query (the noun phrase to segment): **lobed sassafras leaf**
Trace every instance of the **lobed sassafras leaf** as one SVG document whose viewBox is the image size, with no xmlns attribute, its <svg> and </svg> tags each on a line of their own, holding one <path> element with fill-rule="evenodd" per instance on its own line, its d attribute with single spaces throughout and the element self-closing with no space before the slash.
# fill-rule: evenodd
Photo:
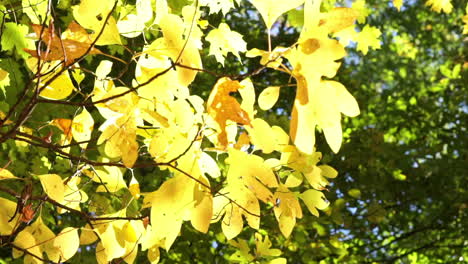
<svg viewBox="0 0 468 264">
<path fill-rule="evenodd" d="M 446 13 L 450 13 L 452 11 L 453 7 L 451 0 L 427 0 L 426 3 L 426 5 L 431 7 L 431 9 L 435 11 L 440 13 L 442 11 Z"/>
<path fill-rule="evenodd" d="M 234 55 L 240 60 L 239 52 L 245 52 L 247 43 L 242 39 L 242 35 L 236 32 L 231 30 L 227 24 L 221 23 L 217 29 L 214 29 L 209 32 L 205 39 L 210 42 L 210 55 L 214 55 L 217 61 L 223 65 L 226 56 L 230 52 Z"/>
<path fill-rule="evenodd" d="M 302 218 L 303 215 L 301 207 L 297 198 L 295 194 L 289 190 L 286 186 L 280 185 L 274 195 L 273 200 L 278 201 L 274 208 L 274 213 L 279 225 L 279 228 L 281 232 L 285 237 L 289 237 L 296 223 L 296 218 Z"/>
</svg>

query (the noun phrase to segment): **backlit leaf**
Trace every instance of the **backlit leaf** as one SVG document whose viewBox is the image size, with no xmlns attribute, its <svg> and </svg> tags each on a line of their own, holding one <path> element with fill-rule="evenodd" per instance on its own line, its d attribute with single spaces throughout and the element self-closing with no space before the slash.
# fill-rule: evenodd
<svg viewBox="0 0 468 264">
<path fill-rule="evenodd" d="M 19 54 L 22 58 L 26 58 L 30 55 L 23 49 L 29 49 L 34 48 L 34 41 L 30 40 L 25 37 L 28 33 L 28 27 L 24 25 L 11 22 L 7 22 L 4 26 L 1 39 L 0 38 L 0 43 L 2 47 L 2 50 L 6 51 L 11 50 L 9 51 L 14 51 Z"/>
<path fill-rule="evenodd" d="M 270 29 L 278 18 L 280 16 L 284 13 L 303 4 L 305 0 L 278 0 L 273 3 L 268 0 L 250 0 L 260 13 L 265 23 L 267 28 Z"/>
<path fill-rule="evenodd" d="M 368 53 L 369 48 L 378 49 L 379 49 L 381 45 L 380 42 L 379 38 L 381 34 L 381 31 L 377 28 L 368 25 L 367 24 L 357 36 L 356 39 L 357 43 L 358 41 L 357 50 L 361 51 L 364 55 Z"/>
<path fill-rule="evenodd" d="M 63 229 L 56 237 L 53 245 L 59 250 L 60 256 L 61 261 L 65 261 L 69 259 L 74 256 L 78 249 L 80 244 L 80 240 L 78 235 L 78 231 L 76 228 L 70 227 L 66 227 L 68 228 Z"/>
<path fill-rule="evenodd" d="M 451 5 L 451 0 L 427 0 L 426 3 L 427 6 L 431 6 L 431 9 L 439 13 L 442 11 L 446 13 L 450 13 L 452 11 L 453 7 L 452 3 Z"/>
<path fill-rule="evenodd" d="M 10 218 L 15 214 L 16 206 L 16 202 L 11 201 L 7 199 L 0 197 L 0 211 L 2 212 L 0 215 L 0 235 L 10 235 L 19 219 L 20 215 L 18 213 L 10 222 Z"/>
<path fill-rule="evenodd" d="M 84 28 L 72 21 L 67 29 L 62 36 L 58 37 L 54 31 L 54 27 L 45 27 L 36 24 L 32 25 L 34 31 L 36 36 L 46 47 L 44 52 L 38 52 L 37 50 L 25 49 L 24 50 L 33 56 L 45 61 L 49 61 L 64 60 L 66 66 L 73 64 L 76 59 L 88 54 L 100 54 L 101 52 L 97 49 L 91 46 L 92 41 L 90 36 L 89 36 Z"/>
<path fill-rule="evenodd" d="M 285 237 L 289 237 L 296 223 L 296 218 L 302 218 L 302 210 L 298 201 L 296 197 L 288 188 L 283 185 L 280 185 L 273 197 L 277 202 L 274 208 L 274 213 L 277 220 L 279 224 L 279 228 L 281 232 Z"/>
<path fill-rule="evenodd" d="M 4 168 L 0 168 L 0 180 L 11 179 L 18 179 L 18 177 L 14 176 L 10 171 Z"/>
<path fill-rule="evenodd" d="M 259 107 L 263 110 L 267 110 L 273 107 L 274 105 L 277 101 L 279 97 L 280 87 L 278 86 L 270 86 L 272 87 L 268 87 L 261 92 L 259 96 L 258 101 Z"/>
<path fill-rule="evenodd" d="M 75 141 L 79 142 L 88 141 L 91 139 L 91 134 L 93 130 L 94 125 L 94 121 L 92 117 L 88 111 L 84 108 L 83 107 L 83 111 L 74 118 L 72 124 L 71 128 L 71 132 Z M 87 143 L 82 143 L 81 142 L 80 147 L 85 148 L 87 147 Z"/>
<path fill-rule="evenodd" d="M 316 190 L 310 189 L 301 194 L 300 197 L 304 202 L 309 210 L 312 214 L 318 217 L 319 215 L 317 209 L 322 210 L 328 207 L 329 203 L 325 198 L 325 197 L 322 192 Z"/>
<path fill-rule="evenodd" d="M 62 179 L 59 175 L 55 174 L 44 174 L 46 175 L 42 175 L 38 176 L 42 185 L 44 192 L 52 199 L 60 203 L 62 203 L 64 199 L 65 188 Z"/>
<path fill-rule="evenodd" d="M 223 77 L 217 81 L 211 93 L 207 102 L 207 108 L 208 112 L 220 126 L 222 132 L 218 135 L 218 139 L 222 146 L 227 146 L 226 121 L 230 120 L 240 124 L 247 125 L 251 123 L 247 112 L 243 110 L 237 100 L 229 94 L 237 91 L 241 86 L 239 82 L 230 80 L 229 78 Z"/>
<path fill-rule="evenodd" d="M 73 11 L 73 15 L 77 22 L 83 27 L 94 31 L 94 34 L 91 35 L 93 42 L 103 28 L 103 33 L 99 37 L 95 45 L 100 45 L 121 44 L 120 36 L 117 27 L 116 22 L 113 16 L 110 16 L 106 24 L 104 24 L 108 15 L 111 12 L 115 2 L 114 0 L 105 0 L 101 1 L 87 0 L 82 0 L 79 5 L 72 7 Z"/>
<path fill-rule="evenodd" d="M 231 31 L 228 25 L 224 23 L 221 23 L 218 28 L 210 31 L 206 37 L 206 40 L 210 42 L 210 55 L 214 55 L 218 62 L 224 65 L 224 60 L 228 53 L 230 52 L 236 56 L 240 60 L 239 52 L 246 52 L 246 42 L 242 39 L 242 35 L 234 31 Z"/>
</svg>

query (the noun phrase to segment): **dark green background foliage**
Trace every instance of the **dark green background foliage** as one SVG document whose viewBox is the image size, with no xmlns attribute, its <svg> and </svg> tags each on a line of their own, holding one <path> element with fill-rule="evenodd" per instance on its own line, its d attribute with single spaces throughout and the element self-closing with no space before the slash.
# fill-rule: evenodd
<svg viewBox="0 0 468 264">
<path fill-rule="evenodd" d="M 274 247 L 282 249 L 284 257 L 291 263 L 460 263 L 468 261 L 468 71 L 468 52 L 467 37 L 462 35 L 462 21 L 466 0 L 452 0 L 454 10 L 449 14 L 437 14 L 424 5 L 424 1 L 406 1 L 400 13 L 387 1 L 369 0 L 367 4 L 371 11 L 368 22 L 382 31 L 381 50 L 371 51 L 365 56 L 351 47 L 336 78 L 356 97 L 361 109 L 361 115 L 352 119 L 345 118 L 343 122 L 345 141 L 339 153 L 334 156 L 322 136 L 318 137 L 318 149 L 324 153 L 324 160 L 339 171 L 339 177 L 333 180 L 326 195 L 331 202 L 330 209 L 319 218 L 306 214 L 298 222 L 290 238 L 286 239 L 278 231 L 269 234 Z M 208 234 L 201 234 L 187 225 L 183 226 L 182 235 L 175 243 L 169 253 L 162 252 L 161 263 L 224 263 L 235 250 L 221 239 L 219 224 L 213 224 Z M 22 147 L 8 141 L 1 145 L 0 159 L 2 167 L 11 158 L 10 169 L 17 175 L 48 173 L 72 173 L 75 169 L 66 161 L 37 148 Z M 223 21 L 243 35 L 248 44 L 248 49 L 255 47 L 267 49 L 265 27 L 252 6 L 244 1 L 241 6 L 231 11 L 226 18 L 214 15 L 210 18 L 214 26 Z M 236 74 L 259 68 L 258 59 L 245 59 L 241 65 L 234 57 L 227 60 L 224 68 L 212 57 L 202 56 L 204 68 L 214 72 Z M 282 88 L 280 100 L 276 106 L 283 111 L 273 110 L 259 113 L 271 123 L 287 128 L 288 117 L 295 94 L 295 87 Z M 291 26 L 300 12 L 293 11 L 277 22 L 273 30 L 272 45 L 290 46 L 297 38 L 298 30 Z M 21 54 L 2 51 L 0 64 L 14 71 L 14 86 L 21 87 L 29 74 L 17 61 L 21 60 Z M 142 169 L 134 171 L 143 192 L 155 190 L 168 175 L 156 169 Z M 258 93 L 267 86 L 286 84 L 291 81 L 290 76 L 270 70 L 265 71 L 253 78 Z M 199 74 L 191 92 L 207 98 L 216 77 L 208 74 Z M 48 106 L 43 109 L 37 109 L 33 118 L 38 124 L 51 118 L 52 111 L 70 119 L 74 109 L 55 111 Z M 61 20 L 55 22 L 64 28 L 72 18 L 67 8 L 77 1 L 72 0 L 57 6 L 56 11 Z M 94 248 L 84 246 L 71 263 L 91 263 L 95 261 Z M 118 209 L 130 196 L 126 191 L 118 194 L 105 206 L 107 212 Z M 50 217 L 43 220 L 52 228 L 58 221 L 77 226 L 78 220 L 66 214 L 57 219 Z M 15 90 L 5 89 L 7 96 L 0 92 L 0 109 L 5 111 L 10 103 L 7 98 L 15 98 Z M 11 260 L 11 248 L 0 248 L 0 263 L 21 263 L 23 260 Z M 262 220 L 262 227 L 278 228 L 271 209 Z M 140 37 L 125 44 L 133 50 L 141 50 L 145 41 Z M 106 51 L 127 60 L 130 55 L 118 47 L 111 47 Z M 93 87 L 91 78 L 85 78 L 79 86 L 87 92 Z M 95 69 L 99 61 L 89 58 L 83 63 L 85 68 Z M 91 195 L 90 200 L 97 205 L 105 193 Z M 240 237 L 254 242 L 247 227 Z M 125 81 L 129 83 L 135 66 L 131 64 Z M 156 31 L 145 34 L 148 42 L 158 36 Z M 146 263 L 146 254 L 142 252 L 138 263 Z M 111 75 L 123 70 L 117 66 Z M 54 127 L 40 131 L 45 135 Z M 6 1 L 18 7 L 18 1 Z M 209 54 L 207 45 L 202 54 Z M 73 100 L 83 99 L 77 96 Z"/>
</svg>

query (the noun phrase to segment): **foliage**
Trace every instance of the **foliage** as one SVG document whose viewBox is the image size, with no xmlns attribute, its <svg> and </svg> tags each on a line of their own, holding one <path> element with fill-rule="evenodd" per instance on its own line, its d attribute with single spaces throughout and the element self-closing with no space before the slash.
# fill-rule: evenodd
<svg viewBox="0 0 468 264">
<path fill-rule="evenodd" d="M 193 261 L 276 263 L 326 261 L 366 262 L 371 260 L 394 261 L 405 257 L 418 261 L 452 255 L 462 257 L 468 253 L 446 245 L 464 246 L 466 200 L 462 177 L 433 181 L 431 177 L 444 169 L 466 175 L 460 160 L 467 159 L 466 149 L 454 142 L 463 142 L 465 126 L 458 126 L 466 112 L 466 95 L 463 90 L 466 57 L 458 57 L 462 45 L 445 45 L 450 61 L 436 60 L 440 46 L 418 48 L 412 41 L 411 33 L 423 41 L 430 39 L 413 32 L 399 32 L 396 23 L 402 16 L 380 3 L 357 1 L 350 7 L 330 1 L 266 1 L 262 0 L 184 1 L 149 0 L 125 1 L 10 1 L 1 5 L 1 32 L 0 87 L 2 91 L 0 141 L 2 145 L 0 179 L 0 232 L 5 261 L 32 263 L 51 262 L 145 263 Z M 457 3 L 430 0 L 425 3 L 435 11 L 449 13 L 451 20 L 424 29 L 423 34 L 441 32 L 456 43 L 461 41 L 463 8 Z M 409 3 L 394 1 L 395 7 L 423 21 L 447 18 Z M 441 73 L 431 79 L 409 78 L 413 63 L 426 65 L 426 69 L 413 75 Z M 412 234 L 430 236 L 430 242 L 412 247 Z M 439 193 L 442 183 L 457 189 L 450 194 Z M 452 141 L 437 138 L 444 134 L 443 129 L 459 129 L 447 135 Z M 430 177 L 434 188 L 418 189 Z M 418 252 L 432 247 L 443 248 L 426 255 Z M 357 102 L 366 106 L 361 118 L 348 119 L 361 113 Z M 413 85 L 419 89 L 398 89 L 398 84 Z M 451 162 L 437 164 L 437 153 Z M 400 60 L 389 63 L 388 54 L 394 53 Z M 443 147 L 435 153 L 426 153 L 431 146 Z M 381 16 L 391 13 L 393 19 L 384 23 Z M 416 134 L 424 131 L 426 135 L 423 144 Z M 413 108 L 415 117 L 404 116 L 407 110 Z M 445 23 L 453 25 L 452 33 L 443 27 Z M 429 99 L 430 95 L 439 99 L 439 106 Z M 429 122 L 415 121 L 433 115 Z M 451 103 L 447 109 L 440 109 L 443 102 Z M 335 180 L 338 174 L 330 165 L 344 173 Z M 394 248 L 398 240 L 408 243 Z M 356 101 L 343 84 L 358 97 Z M 405 215 L 394 211 L 404 207 Z M 446 120 L 446 116 L 455 116 L 455 121 Z M 438 39 L 429 45 L 442 45 Z M 402 125 L 410 119 L 416 124 Z M 403 153 L 408 157 L 397 163 Z"/>
</svg>

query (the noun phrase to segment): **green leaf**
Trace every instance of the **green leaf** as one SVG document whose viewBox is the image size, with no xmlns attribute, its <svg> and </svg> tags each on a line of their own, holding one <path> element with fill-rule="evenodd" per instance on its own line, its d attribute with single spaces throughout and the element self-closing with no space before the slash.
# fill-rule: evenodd
<svg viewBox="0 0 468 264">
<path fill-rule="evenodd" d="M 27 25 L 17 24 L 13 22 L 5 23 L 4 30 L 1 40 L 1 45 L 3 50 L 11 51 L 13 54 L 13 49 L 20 57 L 25 58 L 31 56 L 22 49 L 26 48 L 31 49 L 35 49 L 34 42 L 26 38 L 26 36 L 28 33 L 28 29 Z"/>
<path fill-rule="evenodd" d="M 359 199 L 361 196 L 361 191 L 358 189 L 352 189 L 348 191 L 348 195 L 349 195 L 354 198 L 357 199 Z"/>
<path fill-rule="evenodd" d="M 303 27 L 304 23 L 304 11 L 303 9 L 297 10 L 299 9 L 293 9 L 288 12 L 287 18 L 290 25 L 294 27 L 299 28 Z"/>
</svg>

